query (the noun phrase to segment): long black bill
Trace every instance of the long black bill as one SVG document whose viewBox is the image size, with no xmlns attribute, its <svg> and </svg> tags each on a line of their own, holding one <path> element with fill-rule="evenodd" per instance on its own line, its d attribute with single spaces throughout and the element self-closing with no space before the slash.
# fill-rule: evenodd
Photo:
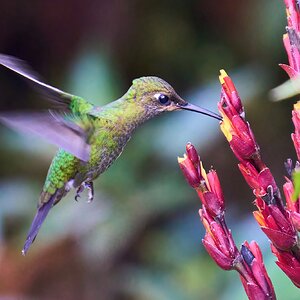
<svg viewBox="0 0 300 300">
<path fill-rule="evenodd" d="M 177 105 L 181 108 L 185 110 L 193 111 L 199 113 L 206 115 L 219 120 L 221 121 L 222 119 L 223 118 L 219 115 L 206 109 L 200 107 L 189 103 L 185 103 L 187 104 L 179 105 Z"/>
</svg>

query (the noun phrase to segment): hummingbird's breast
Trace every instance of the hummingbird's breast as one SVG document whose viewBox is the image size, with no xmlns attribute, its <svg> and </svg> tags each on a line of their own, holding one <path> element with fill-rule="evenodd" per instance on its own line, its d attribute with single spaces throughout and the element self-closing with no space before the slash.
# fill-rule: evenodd
<svg viewBox="0 0 300 300">
<path fill-rule="evenodd" d="M 133 123 L 129 124 L 125 124 L 121 122 L 117 122 L 107 121 L 105 125 L 100 126 L 95 132 L 92 138 L 91 145 L 91 156 L 90 160 L 88 164 L 88 168 L 87 176 L 88 180 L 93 180 L 108 169 L 112 164 L 121 154 L 125 146 L 131 137 L 132 133 L 136 127 L 136 124 Z"/>
</svg>

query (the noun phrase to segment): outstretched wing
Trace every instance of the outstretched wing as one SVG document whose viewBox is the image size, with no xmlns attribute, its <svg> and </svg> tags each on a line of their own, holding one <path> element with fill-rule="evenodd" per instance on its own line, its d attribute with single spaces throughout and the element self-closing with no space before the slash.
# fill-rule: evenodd
<svg viewBox="0 0 300 300">
<path fill-rule="evenodd" d="M 93 117 L 88 114 L 93 105 L 81 98 L 60 90 L 41 81 L 36 73 L 22 60 L 11 56 L 0 54 L 0 64 L 27 79 L 37 87 L 38 87 L 42 94 L 60 106 L 68 114 L 54 113 L 50 111 L 45 112 L 17 113 L 5 112 L 0 114 L 0 122 L 18 131 L 25 133 L 33 133 L 41 137 L 63 149 L 84 161 L 89 161 L 90 149 L 89 138 L 93 131 L 92 121 Z"/>
<path fill-rule="evenodd" d="M 38 74 L 34 71 L 31 68 L 26 62 L 22 60 L 12 56 L 0 54 L 0 64 L 9 69 L 29 80 L 38 87 L 41 92 L 49 99 L 68 108 L 74 96 L 59 89 L 45 83 L 41 81 Z"/>
<path fill-rule="evenodd" d="M 64 115 L 47 111 L 48 112 L 28 113 L 10 113 L 0 114 L 0 122 L 19 132 L 26 133 L 32 133 L 41 137 L 63 149 L 84 161 L 88 161 L 90 156 L 90 150 L 89 137 L 93 130 L 92 121 L 88 115 L 80 119 L 71 115 Z"/>
</svg>

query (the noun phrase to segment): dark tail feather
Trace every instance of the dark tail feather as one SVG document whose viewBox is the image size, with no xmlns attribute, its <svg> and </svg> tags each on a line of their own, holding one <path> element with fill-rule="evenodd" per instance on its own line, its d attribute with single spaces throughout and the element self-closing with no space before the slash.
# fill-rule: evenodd
<svg viewBox="0 0 300 300">
<path fill-rule="evenodd" d="M 56 193 L 51 196 L 51 197 L 48 202 L 43 205 L 39 207 L 37 212 L 32 223 L 29 231 L 23 248 L 22 253 L 25 256 L 31 245 L 34 241 L 39 231 L 41 226 L 48 214 L 53 205 L 56 198 Z"/>
</svg>

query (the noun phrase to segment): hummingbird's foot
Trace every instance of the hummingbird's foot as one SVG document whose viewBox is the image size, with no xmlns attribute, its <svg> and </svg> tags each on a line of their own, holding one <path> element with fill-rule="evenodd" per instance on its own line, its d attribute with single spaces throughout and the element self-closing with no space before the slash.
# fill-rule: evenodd
<svg viewBox="0 0 300 300">
<path fill-rule="evenodd" d="M 93 183 L 92 181 L 90 182 L 85 182 L 85 188 L 89 189 L 88 190 L 88 201 L 86 202 L 91 203 L 93 201 L 94 197 L 94 190 Z"/>
<path fill-rule="evenodd" d="M 93 182 L 83 182 L 79 187 L 76 192 L 75 199 L 75 201 L 78 201 L 78 198 L 80 198 L 80 194 L 86 189 L 88 190 L 88 203 L 92 202 L 94 198 L 94 191 Z"/>
<path fill-rule="evenodd" d="M 79 187 L 76 192 L 75 198 L 75 202 L 76 200 L 78 203 L 78 198 L 80 198 L 80 195 L 83 191 L 85 187 L 83 182 Z"/>
</svg>

